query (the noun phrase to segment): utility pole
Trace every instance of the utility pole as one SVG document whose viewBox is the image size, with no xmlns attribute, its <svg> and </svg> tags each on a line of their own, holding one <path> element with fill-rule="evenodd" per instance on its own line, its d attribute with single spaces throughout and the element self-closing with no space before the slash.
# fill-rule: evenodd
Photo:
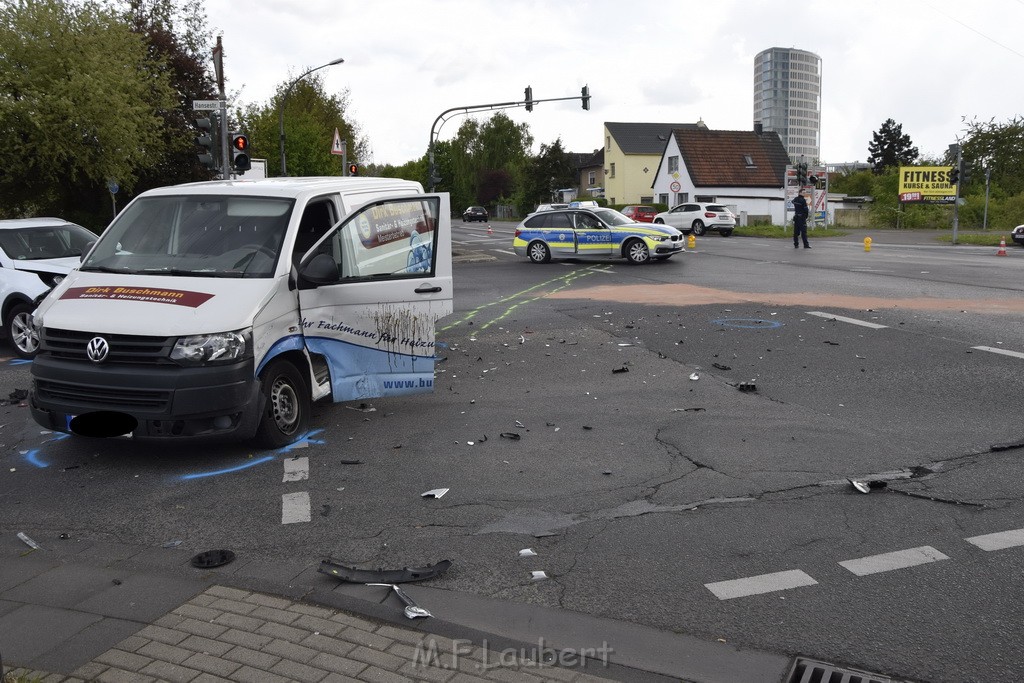
<svg viewBox="0 0 1024 683">
<path fill-rule="evenodd" d="M 229 154 L 228 131 L 228 121 L 225 97 L 222 38 L 218 35 L 216 46 L 213 51 L 213 61 L 218 90 L 218 96 L 222 107 L 219 111 L 221 162 L 222 179 L 227 180 L 231 179 L 231 158 Z"/>
<path fill-rule="evenodd" d="M 955 195 L 954 212 L 952 230 L 952 244 L 955 245 L 958 243 L 958 227 L 960 196 L 960 182 L 963 178 L 958 178 L 958 182 L 954 185 L 956 190 Z M 962 167 L 962 146 L 956 143 L 956 167 L 958 175 Z"/>
<path fill-rule="evenodd" d="M 990 180 L 990 167 L 986 166 L 985 170 L 986 184 L 985 205 L 984 209 L 983 228 L 985 230 L 987 230 L 987 218 L 989 202 Z"/>
</svg>

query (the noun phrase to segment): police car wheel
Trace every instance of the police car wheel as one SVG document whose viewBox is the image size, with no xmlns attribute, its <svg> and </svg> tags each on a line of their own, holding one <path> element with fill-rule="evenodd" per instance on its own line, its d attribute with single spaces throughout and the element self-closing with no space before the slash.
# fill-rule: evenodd
<svg viewBox="0 0 1024 683">
<path fill-rule="evenodd" d="M 648 246 L 641 240 L 635 239 L 626 244 L 626 256 L 630 263 L 637 264 L 643 264 L 650 260 L 650 252 Z"/>
<path fill-rule="evenodd" d="M 256 439 L 265 448 L 280 448 L 297 440 L 308 428 L 311 406 L 309 394 L 304 377 L 293 364 L 282 358 L 270 363 L 261 375 L 262 386 L 265 402 L 263 413 L 257 431 Z"/>
<path fill-rule="evenodd" d="M 550 261 L 550 251 L 546 244 L 538 241 L 530 244 L 528 248 L 528 255 L 531 261 L 535 263 L 546 263 Z"/>
<path fill-rule="evenodd" d="M 694 233 L 698 236 L 702 236 L 705 234 L 706 230 L 705 226 L 703 222 L 699 220 L 695 220 L 692 224 L 692 228 Z"/>
</svg>

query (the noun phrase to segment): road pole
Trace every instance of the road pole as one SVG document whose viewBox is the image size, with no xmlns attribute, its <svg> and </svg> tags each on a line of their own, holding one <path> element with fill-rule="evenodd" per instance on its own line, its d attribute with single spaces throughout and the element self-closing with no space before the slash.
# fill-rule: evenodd
<svg viewBox="0 0 1024 683">
<path fill-rule="evenodd" d="M 292 81 L 285 90 L 278 108 L 279 112 L 279 148 L 281 171 L 281 177 L 287 176 L 285 153 L 285 136 L 283 115 L 285 103 L 293 87 L 303 78 L 311 73 L 329 66 L 340 64 L 344 62 L 344 58 L 339 58 L 330 62 L 308 70 Z"/>
</svg>

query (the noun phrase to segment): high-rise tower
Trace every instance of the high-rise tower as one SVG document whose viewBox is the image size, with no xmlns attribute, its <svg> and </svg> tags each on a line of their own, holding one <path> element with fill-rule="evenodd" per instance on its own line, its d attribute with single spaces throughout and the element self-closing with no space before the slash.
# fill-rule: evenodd
<svg viewBox="0 0 1024 683">
<path fill-rule="evenodd" d="M 821 58 L 813 53 L 795 48 L 768 48 L 756 55 L 754 69 L 754 102 L 753 121 L 761 124 L 763 130 L 778 133 L 792 162 L 820 163 L 821 62 Z"/>
</svg>

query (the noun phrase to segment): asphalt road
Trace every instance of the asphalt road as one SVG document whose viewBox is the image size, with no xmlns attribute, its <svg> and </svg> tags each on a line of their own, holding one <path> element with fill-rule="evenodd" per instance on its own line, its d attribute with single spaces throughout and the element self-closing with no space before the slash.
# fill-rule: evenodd
<svg viewBox="0 0 1024 683">
<path fill-rule="evenodd" d="M 1024 249 L 996 259 L 992 249 L 890 243 L 879 235 L 870 253 L 857 241 L 814 239 L 812 250 L 793 250 L 787 241 L 704 237 L 692 252 L 641 268 L 620 261 L 532 264 L 511 254 L 511 224 L 456 226 L 456 313 L 440 323 L 439 338 L 446 346 L 432 395 L 318 407 L 310 439 L 285 452 L 258 452 L 245 445 L 164 449 L 121 440 L 60 439 L 41 431 L 17 402 L 0 409 L 0 498 L 3 530 L 152 546 L 174 544 L 185 553 L 225 546 L 249 562 L 294 566 L 297 583 L 326 555 L 366 567 L 417 566 L 452 558 L 454 567 L 431 585 L 622 619 L 748 647 L 808 656 L 908 679 L 939 681 L 1016 680 L 1024 671 L 1023 583 L 1022 447 L 993 451 L 992 445 L 1024 440 Z M 0 396 L 28 387 L 28 366 L 7 360 L 0 367 Z M 311 520 L 288 519 L 288 495 L 308 493 Z M 847 479 L 886 481 L 867 495 L 855 491 Z M 308 478 L 289 476 L 297 458 L 308 458 Z M 450 488 L 442 499 L 424 499 L 422 491 Z M 529 572 L 541 570 L 552 578 L 533 582 Z"/>
</svg>

